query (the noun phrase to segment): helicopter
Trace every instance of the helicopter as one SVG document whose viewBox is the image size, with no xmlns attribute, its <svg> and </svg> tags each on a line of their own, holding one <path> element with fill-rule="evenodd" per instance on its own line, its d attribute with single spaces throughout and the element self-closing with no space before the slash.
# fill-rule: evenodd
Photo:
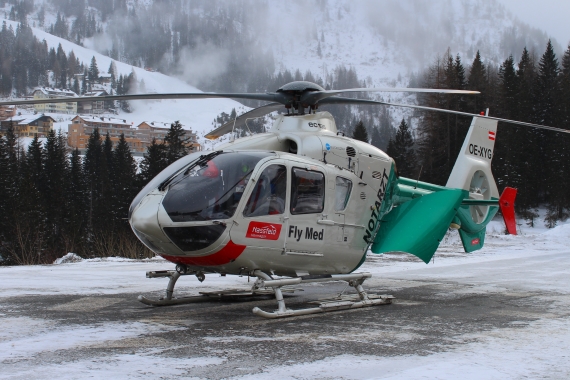
<svg viewBox="0 0 570 380">
<path fill-rule="evenodd" d="M 286 113 L 279 114 L 268 132 L 230 140 L 212 151 L 191 153 L 170 165 L 149 182 L 132 201 L 127 217 L 134 233 L 153 252 L 176 265 L 174 270 L 146 272 L 147 278 L 169 278 L 165 297 L 160 299 L 138 298 L 142 303 L 153 306 L 164 306 L 243 296 L 274 295 L 277 305 L 276 311 L 266 311 L 254 306 L 253 313 L 266 318 L 278 318 L 389 304 L 394 297 L 390 295 L 367 294 L 362 285 L 372 274 L 358 271 L 370 251 L 377 254 L 393 252 L 409 253 L 429 264 L 448 228 L 457 229 L 466 253 L 483 248 L 487 225 L 500 209 L 509 233 L 516 234 L 514 203 L 517 189 L 507 188 L 500 195 L 491 170 L 498 121 L 567 133 L 564 129 L 488 116 L 488 112 L 477 114 L 420 106 L 346 97 L 343 93 L 379 92 L 390 91 L 477 95 L 477 91 L 438 89 L 390 88 L 359 88 L 328 91 L 314 83 L 297 80 L 269 93 L 185 93 L 114 95 L 81 99 L 88 100 L 190 99 L 223 98 L 262 100 L 270 103 L 249 111 L 208 133 L 205 138 L 216 139 L 246 125 L 247 120 L 285 109 Z M 361 104 L 405 107 L 472 117 L 472 122 L 446 185 L 440 186 L 399 176 L 393 159 L 374 146 L 348 137 L 338 130 L 332 115 L 318 107 L 326 104 Z M 174 298 L 174 289 L 178 279 L 185 275 L 194 275 L 200 282 L 213 273 L 256 277 L 251 289 L 201 292 L 199 296 Z M 343 295 L 320 301 L 318 307 L 293 310 L 286 307 L 283 293 L 296 291 L 295 286 L 307 283 L 343 281 L 356 290 L 356 295 Z M 0 103 L 4 105 L 66 102 L 70 99 L 40 99 Z"/>
</svg>

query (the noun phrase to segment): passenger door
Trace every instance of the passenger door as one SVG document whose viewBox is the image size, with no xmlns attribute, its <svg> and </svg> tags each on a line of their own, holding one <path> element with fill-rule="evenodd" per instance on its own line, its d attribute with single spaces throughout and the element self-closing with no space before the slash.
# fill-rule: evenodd
<svg viewBox="0 0 570 380">
<path fill-rule="evenodd" d="M 261 251 L 270 251 L 282 253 L 285 239 L 284 223 L 287 204 L 287 168 L 282 162 L 271 161 L 260 168 L 260 174 L 252 178 L 253 184 L 251 192 L 247 195 L 248 199 L 243 209 L 236 212 L 235 221 L 230 233 L 233 243 L 245 245 L 253 249 L 257 248 Z"/>
</svg>

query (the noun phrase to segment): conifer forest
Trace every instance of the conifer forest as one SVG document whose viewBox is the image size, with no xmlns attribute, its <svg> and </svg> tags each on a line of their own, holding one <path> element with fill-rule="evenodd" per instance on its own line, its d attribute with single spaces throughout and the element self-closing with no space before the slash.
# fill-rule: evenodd
<svg viewBox="0 0 570 380">
<path fill-rule="evenodd" d="M 164 168 L 186 154 L 184 131 L 178 122 L 173 121 L 164 143 L 152 142 L 139 165 L 133 158 L 124 137 L 114 146 L 109 137 L 92 132 L 85 155 L 69 148 L 65 134 L 51 131 L 44 144 L 37 138 L 24 150 L 12 128 L 0 138 L 0 258 L 3 265 L 48 263 L 68 252 L 74 252 L 84 257 L 121 256 L 136 258 L 151 257 L 152 253 L 141 244 L 131 231 L 127 218 L 130 203 L 143 186 Z M 213 46 L 224 46 L 231 52 L 227 73 L 198 84 L 203 91 L 248 92 L 274 91 L 284 84 L 297 80 L 313 81 L 327 89 L 368 87 L 367 79 L 359 78 L 354 68 L 339 64 L 325 74 L 278 69 L 272 51 L 256 51 L 255 36 L 239 37 L 231 23 L 211 22 L 181 8 L 172 23 L 152 14 L 152 10 L 129 12 L 126 1 L 89 0 L 88 4 L 105 18 L 112 43 L 107 56 L 130 64 L 172 74 L 176 73 L 185 50 L 205 41 Z M 429 94 L 418 95 L 415 104 L 479 114 L 488 108 L 492 116 L 556 127 L 570 130 L 570 46 L 558 57 L 549 41 L 541 54 L 526 50 L 516 51 L 499 65 L 490 63 L 478 52 L 472 61 L 464 63 L 460 55 L 447 51 L 421 72 L 412 75 L 409 87 L 477 90 L 482 93 L 476 96 Z M 393 157 L 402 176 L 442 185 L 447 181 L 472 119 L 461 116 L 417 110 L 394 123 L 386 107 L 329 105 L 319 110 L 332 112 L 340 131 L 376 146 Z M 546 220 L 550 227 L 570 216 L 570 135 L 499 123 L 492 169 L 500 191 L 506 186 L 518 188 L 516 207 L 521 222 L 533 224 L 539 207 L 547 209 Z M 61 48 L 48 48 L 46 42 L 37 39 L 26 22 L 30 1 L 15 1 L 9 19 L 22 22 L 16 30 L 4 23 L 0 30 L 0 95 L 5 96 L 25 96 L 33 87 L 48 85 L 47 71 L 52 71 L 56 87 L 73 89 L 78 95 L 88 91 L 86 81 L 79 83 L 76 74 L 83 74 L 83 78 L 96 78 L 105 68 L 98 67 L 94 57 L 89 67 Z M 79 44 L 100 31 L 101 25 L 87 9 L 85 1 L 52 0 L 59 11 L 55 22 L 48 27 L 51 33 Z M 120 95 L 144 90 L 144 85 L 134 75 L 117 77 L 113 67 L 109 67 L 113 92 Z M 216 122 L 221 125 L 236 114 L 222 114 Z M 124 13 L 121 23 L 112 16 L 122 9 Z M 256 101 L 242 101 L 248 107 L 262 105 Z M 247 13 L 239 13 L 226 18 L 248 18 Z M 202 0 L 198 3 L 207 9 L 216 6 Z M 324 37 L 314 31 L 314 38 L 324 43 Z M 128 102 L 122 102 L 119 106 L 128 113 Z M 72 16 L 74 21 L 70 26 L 66 19 Z M 260 133 L 264 125 L 254 124 Z M 166 52 L 172 59 L 163 60 Z M 153 43 L 140 43 L 151 38 Z"/>
</svg>

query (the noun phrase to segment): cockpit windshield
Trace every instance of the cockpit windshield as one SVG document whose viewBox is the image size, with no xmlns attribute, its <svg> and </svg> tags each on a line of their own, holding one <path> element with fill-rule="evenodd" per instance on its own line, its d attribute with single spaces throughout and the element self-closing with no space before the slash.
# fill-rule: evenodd
<svg viewBox="0 0 570 380">
<path fill-rule="evenodd" d="M 266 152 L 223 152 L 208 160 L 198 160 L 196 164 L 191 165 L 170 180 L 168 184 L 168 191 L 163 201 L 163 205 L 173 222 L 201 221 L 229 218 L 233 216 L 247 184 L 256 165 L 260 160 L 274 154 Z"/>
</svg>

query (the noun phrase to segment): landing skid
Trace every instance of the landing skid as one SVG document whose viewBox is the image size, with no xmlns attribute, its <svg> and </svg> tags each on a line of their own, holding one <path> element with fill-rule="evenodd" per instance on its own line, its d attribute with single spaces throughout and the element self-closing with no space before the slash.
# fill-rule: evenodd
<svg viewBox="0 0 570 380">
<path fill-rule="evenodd" d="M 342 275 L 334 275 L 318 278 L 302 277 L 283 280 L 273 280 L 266 274 L 260 271 L 253 272 L 258 278 L 254 286 L 265 287 L 273 287 L 278 305 L 278 309 L 272 312 L 267 312 L 255 306 L 252 310 L 254 314 L 267 318 L 280 318 L 328 312 L 341 310 L 354 309 L 379 305 L 390 304 L 395 297 L 388 295 L 368 295 L 361 286 L 366 279 L 371 277 L 371 273 L 358 273 Z M 287 309 L 281 292 L 281 287 L 285 285 L 293 285 L 310 282 L 322 282 L 336 280 L 347 281 L 350 286 L 354 287 L 359 295 L 339 295 L 338 297 L 311 302 L 319 304 L 319 307 L 294 310 Z"/>
<path fill-rule="evenodd" d="M 241 297 L 269 296 L 274 295 L 278 305 L 278 309 L 271 312 L 264 311 L 257 307 L 252 308 L 253 313 L 265 318 L 280 318 L 312 314 L 390 304 L 395 297 L 388 295 L 368 295 L 362 287 L 362 282 L 371 277 L 371 273 L 358 273 L 338 275 L 312 276 L 290 278 L 275 280 L 263 272 L 256 269 L 252 274 L 258 278 L 250 290 L 231 289 L 218 291 L 200 292 L 200 296 L 194 296 L 177 298 L 173 298 L 174 286 L 181 275 L 195 274 L 176 271 L 157 271 L 147 272 L 147 278 L 155 278 L 166 277 L 170 278 L 166 291 L 166 297 L 154 300 L 140 295 L 137 300 L 147 305 L 154 306 L 164 306 L 185 304 Z M 310 302 L 318 305 L 317 307 L 294 310 L 286 308 L 283 293 L 290 293 L 300 289 L 290 287 L 299 284 L 313 282 L 327 282 L 329 281 L 345 281 L 357 291 L 358 295 L 345 295 L 341 294 L 333 298 L 323 299 Z M 203 274 L 196 274 L 198 278 L 203 280 Z"/>
<path fill-rule="evenodd" d="M 188 275 L 194 273 L 181 273 L 172 271 L 153 271 L 145 273 L 147 278 L 156 278 L 167 277 L 170 279 L 166 290 L 166 297 L 158 299 L 151 299 L 141 295 L 138 296 L 138 301 L 149 306 L 167 306 L 202 302 L 215 300 L 230 299 L 249 297 L 270 296 L 274 294 L 273 289 L 257 289 L 253 290 L 234 289 L 230 289 L 218 291 L 203 292 L 199 292 L 200 296 L 193 296 L 176 298 L 173 296 L 174 292 L 174 288 L 177 281 L 182 275 Z M 300 289 L 286 288 L 282 291 L 290 293 Z"/>
</svg>

